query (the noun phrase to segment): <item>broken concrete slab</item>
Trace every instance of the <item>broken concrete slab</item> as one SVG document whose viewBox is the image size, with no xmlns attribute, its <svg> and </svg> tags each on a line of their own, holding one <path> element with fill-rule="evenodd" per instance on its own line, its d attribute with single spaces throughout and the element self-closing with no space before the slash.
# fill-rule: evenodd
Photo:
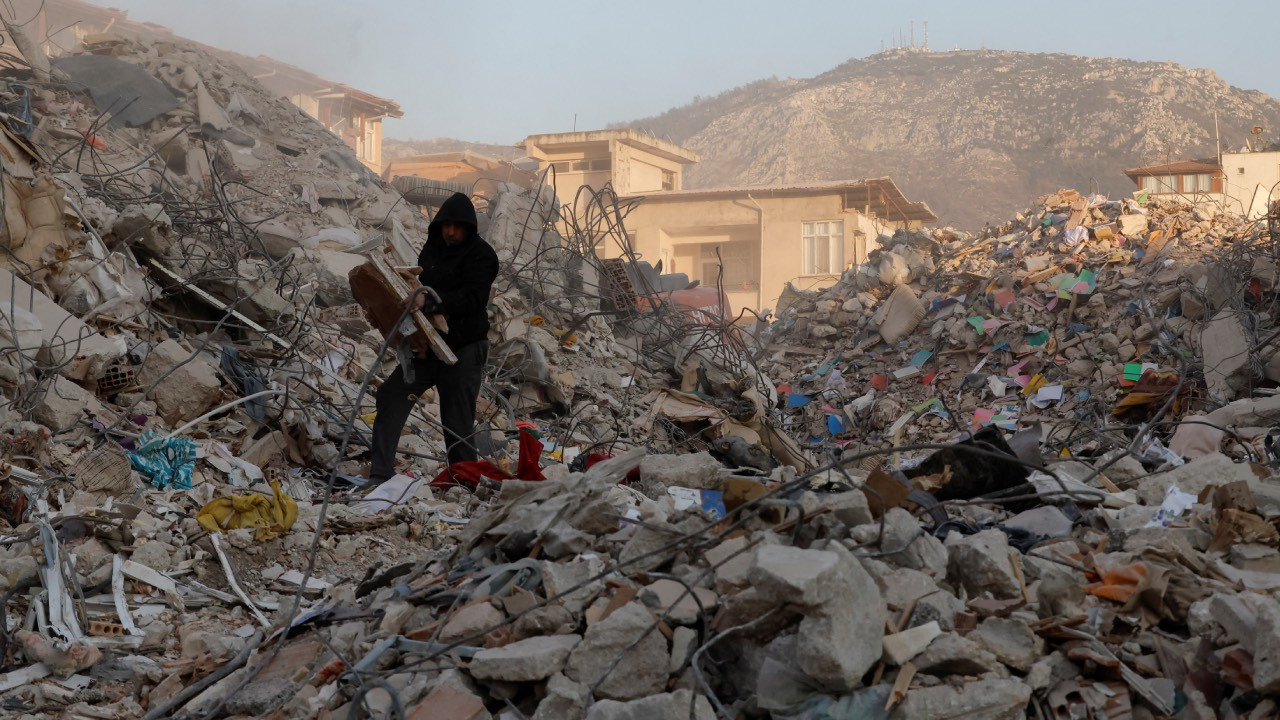
<svg viewBox="0 0 1280 720">
<path fill-rule="evenodd" d="M 640 462 L 640 476 L 642 484 L 654 484 L 666 487 L 682 487 L 694 489 L 709 489 L 718 490 L 722 487 L 721 475 L 726 467 L 706 452 L 699 452 L 685 455 L 646 455 Z"/>
<path fill-rule="evenodd" d="M 1225 309 L 1213 317 L 1202 330 L 1200 338 L 1205 378 L 1209 393 L 1213 397 L 1228 401 L 1234 399 L 1238 392 L 1245 390 L 1252 383 L 1252 374 L 1249 351 L 1249 337 L 1235 310 Z"/>
<path fill-rule="evenodd" d="M 1031 688 L 1021 681 L 1013 679 L 990 679 L 967 683 L 957 688 L 947 685 L 912 689 L 900 705 L 890 715 L 891 720 L 913 720 L 917 718 L 927 718 L 935 720 L 1022 720 L 1025 716 L 1026 707 L 1031 698 Z"/>
<path fill-rule="evenodd" d="M 1257 484 L 1257 477 L 1248 463 L 1237 463 L 1223 453 L 1216 452 L 1204 456 L 1170 471 L 1149 477 L 1139 482 L 1137 492 L 1139 499 L 1146 505 L 1159 506 L 1167 494 L 1170 487 L 1176 487 L 1183 492 L 1198 496 L 1205 488 L 1225 485 L 1242 480 L 1252 486 Z"/>
<path fill-rule="evenodd" d="M 561 671 L 574 648 L 581 642 L 582 637 L 577 635 L 560 635 L 533 637 L 495 648 L 482 650 L 473 657 L 468 669 L 473 676 L 481 680 L 494 680 L 510 682 L 532 682 L 546 679 Z"/>
<path fill-rule="evenodd" d="M 963 587 L 972 598 L 988 593 L 997 599 L 1021 598 L 1022 590 L 1010 558 L 1010 549 L 1005 534 L 998 529 L 988 529 L 971 536 L 962 536 L 954 532 L 947 538 L 946 545 L 950 557 L 948 578 L 956 587 Z"/>
<path fill-rule="evenodd" d="M 641 605 L 632 601 L 604 619 L 588 627 L 582 639 L 569 656 L 565 674 L 570 679 L 593 687 L 597 696 L 618 700 L 629 700 L 655 694 L 663 690 L 666 682 L 669 651 L 666 639 L 657 629 L 657 620 Z"/>
<path fill-rule="evenodd" d="M 37 391 L 36 399 L 37 403 L 32 412 L 32 418 L 37 422 L 47 427 L 54 433 L 60 433 L 76 428 L 82 419 L 86 418 L 86 411 L 92 413 L 96 410 L 101 411 L 101 406 L 96 397 L 70 380 L 60 376 L 53 376 L 44 387 Z"/>
<path fill-rule="evenodd" d="M 718 607 L 719 601 L 718 595 L 714 591 L 695 586 L 690 593 L 684 585 L 676 581 L 662 578 L 644 587 L 639 594 L 639 600 L 670 623 L 685 625 L 694 623 L 702 616 Z"/>
<path fill-rule="evenodd" d="M 210 408 L 221 394 L 221 383 L 213 367 L 196 353 L 191 352 L 174 340 L 166 340 L 152 349 L 137 372 L 137 383 L 145 389 L 148 398 L 154 400 L 161 415 L 173 426 L 195 418 Z"/>
<path fill-rule="evenodd" d="M 48 365 L 56 367 L 59 374 L 69 379 L 80 381 L 95 380 L 105 372 L 108 366 L 120 359 L 128 350 L 123 336 L 105 337 L 91 329 L 44 294 L 6 270 L 0 268 L 0 298 L 13 298 L 15 308 L 31 313 L 39 321 L 43 346 L 48 350 Z"/>
<path fill-rule="evenodd" d="M 997 659 L 1014 670 L 1025 672 L 1044 654 L 1044 641 L 1024 623 L 1016 619 L 1010 618 L 988 617 L 979 626 L 969 633 L 968 637 L 995 655 Z"/>
<path fill-rule="evenodd" d="M 884 636 L 882 644 L 885 660 L 895 665 L 902 666 L 927 649 L 934 639 L 941 635 L 942 631 L 935 620 L 929 623 Z"/>
<path fill-rule="evenodd" d="M 612 700 L 603 700 L 592 705 L 587 715 L 587 720 L 714 720 L 715 716 L 708 701 L 701 694 L 695 696 L 689 689 L 679 689 L 674 692 L 654 695 L 629 702 L 620 702 Z"/>
<path fill-rule="evenodd" d="M 559 672 L 550 678 L 546 685 L 546 695 L 539 704 L 530 720 L 578 720 L 586 716 L 586 709 L 590 701 L 589 687 L 573 681 Z"/>
<path fill-rule="evenodd" d="M 452 615 L 440 632 L 440 641 L 447 643 L 451 643 L 463 641 L 469 638 L 476 638 L 482 633 L 492 628 L 500 626 L 505 619 L 505 615 L 490 603 L 486 601 L 473 604 L 463 608 Z"/>
<path fill-rule="evenodd" d="M 974 642 L 954 632 L 947 632 L 935 639 L 924 652 L 914 658 L 912 662 L 920 672 L 941 677 L 952 675 L 977 676 L 990 672 L 1002 672 L 1002 665 L 994 655 Z"/>
</svg>

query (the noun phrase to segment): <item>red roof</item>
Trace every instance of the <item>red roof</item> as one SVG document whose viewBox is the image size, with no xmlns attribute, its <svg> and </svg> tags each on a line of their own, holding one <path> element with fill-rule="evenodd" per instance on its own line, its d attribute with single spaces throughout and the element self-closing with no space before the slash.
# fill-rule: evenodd
<svg viewBox="0 0 1280 720">
<path fill-rule="evenodd" d="M 1216 158 L 1195 160 L 1186 160 L 1156 165 L 1137 167 L 1124 170 L 1125 174 L 1132 178 L 1144 176 L 1187 174 L 1197 174 L 1221 172 L 1222 167 Z"/>
</svg>

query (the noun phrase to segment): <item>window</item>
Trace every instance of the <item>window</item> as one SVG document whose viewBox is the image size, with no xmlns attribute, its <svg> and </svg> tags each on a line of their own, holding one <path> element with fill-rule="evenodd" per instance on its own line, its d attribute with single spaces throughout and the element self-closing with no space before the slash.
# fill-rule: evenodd
<svg viewBox="0 0 1280 720">
<path fill-rule="evenodd" d="M 803 259 L 803 275 L 822 275 L 839 274 L 843 269 L 844 257 L 844 221 L 803 222 L 802 235 Z"/>
<path fill-rule="evenodd" d="M 1245 172 L 1245 168 L 1241 167 L 1238 167 L 1238 174 L 1244 174 Z"/>
<path fill-rule="evenodd" d="M 673 171 L 663 170 L 662 173 L 662 190 L 676 190 L 675 174 Z"/>
<path fill-rule="evenodd" d="M 1162 176 L 1143 176 L 1141 189 L 1154 193 L 1168 193 L 1177 191 L 1177 176 L 1166 175 Z"/>
<path fill-rule="evenodd" d="M 551 163 L 554 167 L 557 173 L 576 173 L 606 171 L 611 169 L 611 158 L 598 158 L 596 159 L 588 159 L 573 161 L 562 161 Z"/>
<path fill-rule="evenodd" d="M 756 244 L 750 241 L 734 241 L 719 243 L 706 243 L 701 245 L 699 249 L 700 274 L 699 278 L 704 286 L 714 287 L 721 273 L 721 263 L 723 263 L 723 286 L 726 291 L 754 290 L 758 285 L 756 254 Z"/>
<path fill-rule="evenodd" d="M 1212 186 L 1212 178 L 1211 174 L 1182 175 L 1183 192 L 1211 192 Z"/>
</svg>

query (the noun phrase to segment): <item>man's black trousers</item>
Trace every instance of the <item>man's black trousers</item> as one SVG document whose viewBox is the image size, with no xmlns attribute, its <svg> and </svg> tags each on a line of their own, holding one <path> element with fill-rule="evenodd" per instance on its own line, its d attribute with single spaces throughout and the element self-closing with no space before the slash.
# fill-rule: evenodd
<svg viewBox="0 0 1280 720">
<path fill-rule="evenodd" d="M 414 383 L 406 383 L 402 371 L 398 366 L 376 393 L 376 416 L 372 432 L 372 454 L 371 479 L 384 480 L 395 475 L 395 455 L 401 433 L 411 411 L 421 394 L 432 387 L 437 388 L 441 419 L 444 430 L 449 463 L 478 460 L 478 456 L 473 437 L 477 402 L 489 349 L 487 339 L 454 350 L 458 362 L 454 365 L 445 364 L 432 355 L 414 360 Z"/>
</svg>

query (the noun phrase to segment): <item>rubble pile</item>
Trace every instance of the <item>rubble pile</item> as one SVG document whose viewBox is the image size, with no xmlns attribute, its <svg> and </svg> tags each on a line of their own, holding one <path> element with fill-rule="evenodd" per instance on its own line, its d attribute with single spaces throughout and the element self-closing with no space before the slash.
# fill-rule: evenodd
<svg viewBox="0 0 1280 720">
<path fill-rule="evenodd" d="M 339 616 L 335 597 L 370 603 L 381 579 L 430 558 L 454 558 L 459 536 L 501 477 L 480 477 L 475 487 L 429 486 L 444 456 L 435 402 L 419 406 L 400 445 L 403 475 L 370 490 L 364 482 L 364 444 L 374 417 L 371 391 L 396 360 L 353 299 L 347 277 L 373 251 L 389 246 L 415 257 L 431 210 L 414 208 L 356 161 L 338 139 L 238 69 L 193 46 L 92 36 L 86 53 L 54 58 L 42 68 L 12 70 L 2 92 L 5 214 L 0 335 L 0 411 L 3 644 L 0 648 L 0 704 L 15 717 L 160 717 L 202 706 L 196 692 L 252 661 L 275 698 L 290 699 L 251 651 L 281 625 Z M 772 385 L 748 367 L 742 345 L 727 346 L 721 332 L 668 311 L 601 313 L 601 273 L 589 250 L 599 229 L 580 224 L 566 239 L 554 229 L 563 220 L 551 186 L 535 192 L 497 182 L 479 200 L 481 229 L 504 261 L 491 306 L 493 334 L 477 442 L 501 476 L 526 452 L 562 471 L 587 468 L 647 441 L 657 426 L 669 446 L 697 440 L 652 404 L 661 393 L 689 393 L 702 407 L 730 406 L 735 418 L 718 429 L 766 456 L 761 441 L 788 451 L 797 466 L 806 462 L 767 417 Z M 664 474 L 655 467 L 645 486 L 665 498 Z M 326 666 L 331 680 L 350 675 L 350 665 Z M 636 328 L 614 334 L 616 319 L 636 320 Z M 387 615 L 380 600 L 357 616 Z M 345 684 L 333 701 L 356 701 Z M 703 465 L 708 489 L 720 475 Z"/>
<path fill-rule="evenodd" d="M 950 231 L 900 233 L 828 291 L 788 294 L 775 325 L 756 335 L 669 303 L 660 292 L 593 254 L 605 238 L 626 247 L 625 204 L 607 189 L 581 192 L 573 215 L 556 205 L 554 190 L 494 183 L 477 196 L 481 230 L 503 262 L 490 307 L 492 345 L 476 438 L 490 468 L 461 484 L 444 475 L 435 402 L 418 407 L 401 441 L 400 475 L 372 488 L 362 479 L 374 387 L 394 366 L 394 353 L 352 300 L 348 272 L 388 245 L 404 257 L 421 242 L 427 218 L 354 161 L 338 140 L 238 70 L 187 46 L 92 38 L 89 53 L 51 59 L 49 67 L 8 72 L 2 133 L 6 219 L 0 309 L 0 468 L 0 709 L 13 718 L 264 718 L 558 719 L 1275 717 L 1280 690 L 1280 489 L 1275 452 L 1275 217 L 1259 223 L 1144 197 L 1112 202 L 1063 191 L 1006 225 L 973 238 Z"/>
<path fill-rule="evenodd" d="M 1075 454 L 1097 454 L 1115 441 L 1097 434 L 1109 417 L 1146 421 L 1177 386 L 1176 412 L 1209 410 L 1280 378 L 1265 337 L 1275 322 L 1271 308 L 1276 272 L 1272 238 L 1263 222 L 1251 223 L 1213 207 L 1145 197 L 1113 201 L 1066 191 L 1047 197 L 1011 222 L 973 237 L 952 230 L 904 231 L 880 239 L 883 246 L 831 288 L 814 293 L 787 288 L 776 321 L 763 335 L 768 351 L 762 368 L 786 384 L 788 429 L 809 446 L 847 449 L 851 443 L 874 447 L 955 441 L 961 435 L 994 425 L 1009 432 L 1041 421 L 1049 426 L 1044 437 Z"/>
</svg>

